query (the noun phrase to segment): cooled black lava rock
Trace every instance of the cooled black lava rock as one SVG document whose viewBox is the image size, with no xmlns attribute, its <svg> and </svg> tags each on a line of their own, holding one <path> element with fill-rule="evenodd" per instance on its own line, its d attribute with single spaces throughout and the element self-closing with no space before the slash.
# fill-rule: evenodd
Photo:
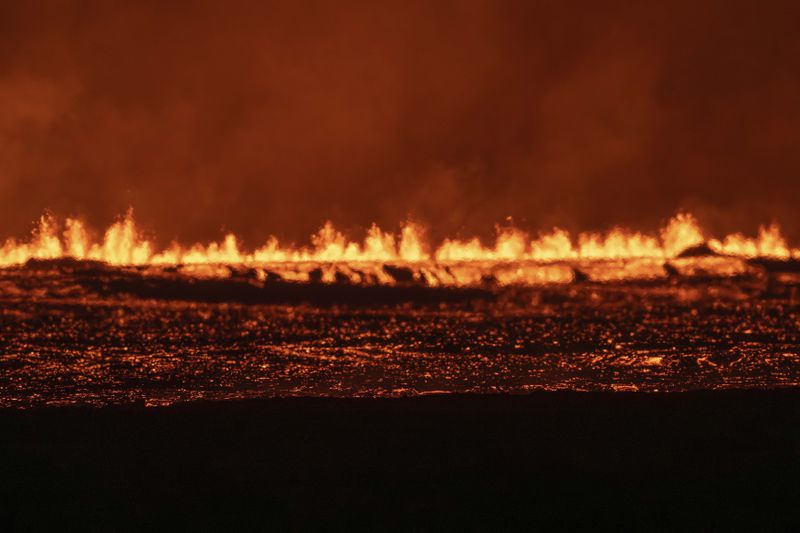
<svg viewBox="0 0 800 533">
<path fill-rule="evenodd" d="M 384 264 L 383 267 L 384 272 L 390 276 L 396 283 L 415 283 L 414 272 L 408 267 L 395 266 L 388 264 Z"/>
<path fill-rule="evenodd" d="M 575 267 L 572 268 L 573 274 L 573 283 L 582 283 L 586 282 L 590 280 L 589 276 L 581 270 Z"/>
<path fill-rule="evenodd" d="M 748 261 L 752 265 L 758 266 L 764 269 L 769 273 L 800 273 L 800 262 L 796 259 L 763 258 L 754 258 Z"/>
<path fill-rule="evenodd" d="M 308 274 L 308 278 L 310 282 L 315 283 L 321 283 L 323 275 L 322 269 L 318 267 L 312 270 Z"/>
<path fill-rule="evenodd" d="M 701 244 L 689 247 L 680 252 L 676 257 L 679 258 L 704 257 L 709 257 L 720 256 L 720 254 L 716 252 L 706 243 Z"/>
<path fill-rule="evenodd" d="M 45 259 L 31 258 L 24 264 L 23 268 L 29 270 L 67 270 L 72 271 L 92 269 L 93 270 L 114 268 L 104 262 L 93 260 L 87 260 L 70 257 L 62 257 L 53 259 Z"/>
</svg>

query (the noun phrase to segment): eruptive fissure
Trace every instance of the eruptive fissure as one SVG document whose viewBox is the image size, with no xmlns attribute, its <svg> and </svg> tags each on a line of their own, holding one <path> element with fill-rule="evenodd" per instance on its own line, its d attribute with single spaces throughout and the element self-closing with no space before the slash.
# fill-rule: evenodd
<svg viewBox="0 0 800 533">
<path fill-rule="evenodd" d="M 31 259 L 74 258 L 80 260 L 94 260 L 116 265 L 249 264 L 317 262 L 321 263 L 358 262 L 452 263 L 478 261 L 501 262 L 624 259 L 646 258 L 669 259 L 695 247 L 704 246 L 712 253 L 748 258 L 763 257 L 782 259 L 800 258 L 800 248 L 791 248 L 776 224 L 761 227 L 756 238 L 739 233 L 728 235 L 721 239 L 707 238 L 692 214 L 680 213 L 669 220 L 657 236 L 619 228 L 606 233 L 580 233 L 574 239 L 567 231 L 557 228 L 532 238 L 522 230 L 514 227 L 498 228 L 494 246 L 484 244 L 477 237 L 468 240 L 446 239 L 437 246 L 429 246 L 424 241 L 422 227 L 412 223 L 403 225 L 399 235 L 384 231 L 376 225 L 370 227 L 362 243 L 349 240 L 328 221 L 311 239 L 311 246 L 284 246 L 274 237 L 269 237 L 263 246 L 251 251 L 243 249 L 235 234 L 228 234 L 219 242 L 186 246 L 175 242 L 161 251 L 138 228 L 130 211 L 105 231 L 102 240 L 93 240 L 90 232 L 81 220 L 68 218 L 62 228 L 51 215 L 43 215 L 29 240 L 7 239 L 0 249 L 0 266 L 20 265 Z"/>
</svg>

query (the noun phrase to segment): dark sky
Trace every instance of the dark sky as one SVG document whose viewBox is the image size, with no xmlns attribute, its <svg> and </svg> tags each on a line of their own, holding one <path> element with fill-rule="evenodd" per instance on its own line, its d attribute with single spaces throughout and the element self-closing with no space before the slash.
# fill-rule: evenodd
<svg viewBox="0 0 800 533">
<path fill-rule="evenodd" d="M 421 1 L 377 2 L 136 2 L 2 2 L 0 14 L 0 233 L 24 235 L 45 207 L 60 216 L 79 215 L 99 227 L 132 205 L 142 225 L 166 239 L 205 240 L 231 229 L 252 242 L 270 233 L 303 242 L 326 218 L 353 233 L 374 221 L 391 230 L 410 216 L 429 225 L 433 234 L 491 234 L 493 224 L 511 216 L 523 228 L 605 229 L 614 224 L 652 229 L 680 208 L 692 210 L 713 231 L 755 230 L 759 222 L 780 221 L 795 240 L 800 232 L 800 3 L 788 2 L 670 1 L 657 8 L 650 2 Z"/>
</svg>

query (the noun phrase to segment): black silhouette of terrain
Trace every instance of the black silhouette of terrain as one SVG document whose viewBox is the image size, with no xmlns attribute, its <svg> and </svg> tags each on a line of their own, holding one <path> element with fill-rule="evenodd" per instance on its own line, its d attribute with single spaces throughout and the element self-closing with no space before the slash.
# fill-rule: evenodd
<svg viewBox="0 0 800 533">
<path fill-rule="evenodd" d="M 776 391 L 722 391 L 666 394 L 543 392 L 520 396 L 495 395 L 377 399 L 279 399 L 208 403 L 200 402 L 148 409 L 133 407 L 96 409 L 76 408 L 0 412 L 0 503 L 4 531 L 65 529 L 85 531 L 196 530 L 358 530 L 425 531 L 454 530 L 644 530 L 649 531 L 792 530 L 797 521 L 798 475 L 800 471 L 800 396 L 795 389 Z"/>
</svg>

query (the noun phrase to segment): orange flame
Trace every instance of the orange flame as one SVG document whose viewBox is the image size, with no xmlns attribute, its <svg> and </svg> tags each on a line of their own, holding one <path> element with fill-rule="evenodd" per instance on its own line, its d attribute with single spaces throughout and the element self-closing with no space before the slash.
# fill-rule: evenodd
<svg viewBox="0 0 800 533">
<path fill-rule="evenodd" d="M 283 246 L 275 237 L 268 238 L 263 246 L 251 251 L 243 250 L 234 234 L 227 234 L 222 241 L 185 247 L 177 243 L 159 251 L 137 228 L 130 210 L 126 216 L 110 226 L 99 241 L 95 241 L 81 220 L 67 219 L 63 233 L 50 215 L 42 216 L 30 240 L 23 242 L 8 238 L 0 249 L 0 266 L 19 265 L 31 259 L 50 259 L 66 257 L 103 261 L 115 265 L 240 264 L 319 262 L 325 263 L 384 262 L 424 263 L 433 260 L 439 263 L 457 263 L 481 261 L 502 262 L 652 258 L 665 259 L 674 257 L 686 248 L 707 242 L 710 248 L 721 254 L 742 257 L 800 258 L 800 250 L 790 248 L 777 225 L 762 227 L 754 239 L 738 233 L 719 239 L 706 240 L 695 218 L 688 214 L 679 214 L 672 218 L 658 235 L 649 235 L 618 228 L 604 234 L 583 232 L 573 239 L 567 231 L 556 228 L 533 239 L 518 228 L 498 228 L 494 246 L 486 246 L 477 238 L 466 240 L 446 239 L 431 253 L 426 252 L 421 227 L 411 223 L 402 226 L 399 235 L 383 231 L 377 225 L 370 226 L 362 243 L 350 241 L 328 221 L 312 238 L 310 247 Z"/>
</svg>

